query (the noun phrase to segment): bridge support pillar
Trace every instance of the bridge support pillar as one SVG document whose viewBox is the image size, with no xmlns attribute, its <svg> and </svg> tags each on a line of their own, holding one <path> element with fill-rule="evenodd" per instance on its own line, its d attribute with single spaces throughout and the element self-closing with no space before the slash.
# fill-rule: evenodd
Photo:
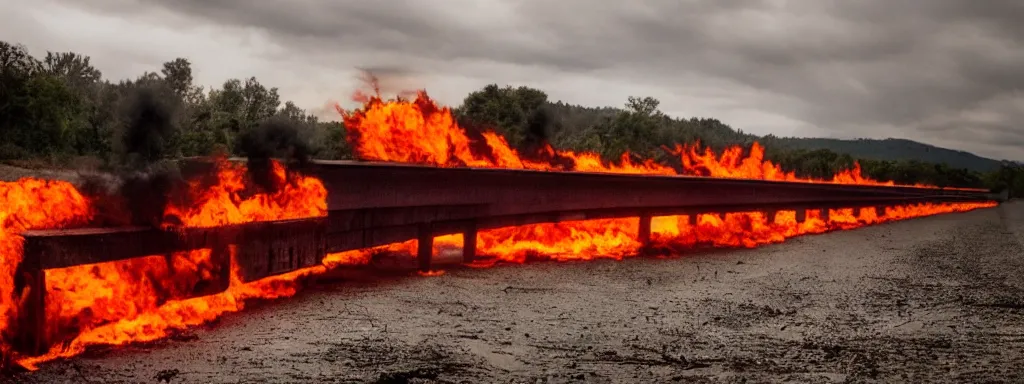
<svg viewBox="0 0 1024 384">
<path fill-rule="evenodd" d="M 805 209 L 798 209 L 794 212 L 796 212 L 795 218 L 797 223 L 802 223 L 806 221 L 807 214 L 807 210 Z"/>
<path fill-rule="evenodd" d="M 463 263 L 472 263 L 475 259 L 476 255 L 477 237 L 477 227 L 476 222 L 469 224 L 463 234 Z"/>
<path fill-rule="evenodd" d="M 217 283 L 210 287 L 208 291 L 202 294 L 212 294 L 222 292 L 228 289 L 231 281 L 232 267 L 232 245 L 218 242 L 210 248 L 211 253 L 210 255 L 211 261 L 214 267 L 217 278 Z M 169 266 L 174 262 L 171 258 L 171 254 L 166 254 L 165 259 Z"/>
<path fill-rule="evenodd" d="M 884 206 L 877 206 L 876 208 L 875 206 L 876 216 L 878 217 L 882 217 L 886 215 L 886 207 Z"/>
<path fill-rule="evenodd" d="M 858 218 L 861 216 L 862 212 L 862 208 L 858 207 L 854 208 L 853 209 L 853 214 L 854 218 Z"/>
<path fill-rule="evenodd" d="M 769 211 L 768 210 L 765 214 L 767 221 L 768 224 L 772 224 L 775 223 L 778 212 L 779 211 L 773 210 Z"/>
<path fill-rule="evenodd" d="M 821 208 L 823 209 L 819 209 L 819 215 L 822 220 L 826 222 L 830 221 L 830 209 L 826 208 Z"/>
<path fill-rule="evenodd" d="M 17 348 L 32 355 L 37 355 L 45 353 L 49 347 L 49 338 L 46 317 L 46 290 L 45 271 L 41 269 L 24 271 L 22 275 L 25 280 L 25 289 L 29 290 L 24 304 L 23 311 L 18 317 L 18 330 L 16 338 Z"/>
<path fill-rule="evenodd" d="M 638 232 L 637 238 L 641 246 L 640 252 L 645 253 L 648 249 L 650 245 L 651 235 L 651 226 L 652 218 L 650 214 L 646 213 L 642 213 L 639 217 Z"/>
<path fill-rule="evenodd" d="M 694 214 L 696 213 L 688 215 L 688 222 L 690 226 L 696 226 L 698 222 L 698 214 Z"/>
<path fill-rule="evenodd" d="M 420 270 L 425 272 L 430 270 L 433 253 L 433 232 L 430 224 L 420 224 L 417 233 L 417 256 L 418 266 Z"/>
</svg>

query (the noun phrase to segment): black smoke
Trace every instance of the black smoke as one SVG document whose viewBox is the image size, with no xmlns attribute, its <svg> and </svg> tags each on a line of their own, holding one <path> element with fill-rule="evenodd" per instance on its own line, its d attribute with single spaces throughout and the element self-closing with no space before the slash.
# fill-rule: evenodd
<svg viewBox="0 0 1024 384">
<path fill-rule="evenodd" d="M 498 162 L 493 150 L 489 145 L 484 137 L 483 133 L 491 130 L 489 126 L 479 124 L 463 116 L 456 116 L 456 122 L 463 131 L 468 139 L 469 152 L 476 158 L 483 158 L 493 163 Z M 456 164 L 443 164 L 446 166 L 465 166 L 468 164 L 463 164 L 461 160 L 457 160 L 454 153 L 455 149 L 454 146 L 450 146 L 450 159 L 459 163 Z"/>
<path fill-rule="evenodd" d="M 123 124 L 119 132 L 119 139 L 115 144 L 116 153 L 109 174 L 99 174 L 83 175 L 82 191 L 93 198 L 96 208 L 98 225 L 135 225 L 158 226 L 162 223 L 164 210 L 172 199 L 184 199 L 188 189 L 186 180 L 175 162 L 168 160 L 173 157 L 173 142 L 177 133 L 174 119 L 180 105 L 164 86 L 139 84 L 126 96 L 121 113 Z"/>
<path fill-rule="evenodd" d="M 144 86 L 138 88 L 129 100 L 125 112 L 127 123 L 123 133 L 121 142 L 122 154 L 122 165 L 137 168 L 145 168 L 160 160 L 168 157 L 171 141 L 176 133 L 173 119 L 178 107 L 173 99 L 162 93 L 160 88 L 153 86 Z"/>
<path fill-rule="evenodd" d="M 545 107 L 541 107 L 533 110 L 527 118 L 524 133 L 524 137 L 520 149 L 528 153 L 533 153 L 549 142 L 549 136 L 552 130 L 554 118 L 550 109 Z"/>
<path fill-rule="evenodd" d="M 238 136 L 236 140 L 236 148 L 243 156 L 247 157 L 247 166 L 250 177 L 254 184 L 264 190 L 272 192 L 278 190 L 286 180 L 281 180 L 273 174 L 272 163 L 273 159 L 281 159 L 285 164 L 289 172 L 302 172 L 307 170 L 311 161 L 312 149 L 298 122 L 282 116 L 275 116 Z"/>
<path fill-rule="evenodd" d="M 527 118 L 524 133 L 524 137 L 521 143 L 517 149 L 523 156 L 532 160 L 538 160 L 546 162 L 560 169 L 567 170 L 572 170 L 576 164 L 573 159 L 566 157 L 547 151 L 550 146 L 550 137 L 558 128 L 558 124 L 550 107 L 546 106 L 541 106 L 531 111 Z"/>
<path fill-rule="evenodd" d="M 549 138 L 558 128 L 558 124 L 551 109 L 545 105 L 530 111 L 522 128 L 522 138 L 518 143 L 509 143 L 523 159 L 549 164 L 557 169 L 566 170 L 572 170 L 575 164 L 573 159 L 550 152 L 550 142 Z M 469 140 L 470 151 L 474 156 L 496 161 L 493 149 L 489 145 L 484 138 L 483 132 L 494 131 L 492 123 L 482 123 L 460 114 L 457 118 L 457 123 L 463 130 Z"/>
</svg>

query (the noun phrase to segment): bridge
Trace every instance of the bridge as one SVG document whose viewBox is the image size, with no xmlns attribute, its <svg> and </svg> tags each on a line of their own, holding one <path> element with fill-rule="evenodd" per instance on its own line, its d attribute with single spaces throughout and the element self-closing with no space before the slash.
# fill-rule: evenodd
<svg viewBox="0 0 1024 384">
<path fill-rule="evenodd" d="M 212 228 L 191 228 L 172 230 L 143 227 L 29 231 L 21 234 L 24 238 L 24 257 L 20 270 L 32 292 L 20 317 L 21 329 L 29 329 L 24 342 L 26 351 L 44 351 L 49 342 L 45 339 L 45 270 L 201 249 L 210 249 L 223 274 L 219 290 L 227 289 L 231 261 L 226 247 L 236 246 L 236 261 L 245 282 L 321 264 L 326 254 L 418 239 L 417 257 L 420 269 L 430 269 L 434 236 L 459 233 L 464 235 L 463 259 L 468 263 L 475 258 L 477 230 L 540 223 L 602 218 L 640 217 L 638 238 L 643 245 L 649 241 L 652 216 L 761 211 L 772 217 L 779 210 L 797 210 L 797 221 L 803 221 L 807 210 L 852 209 L 924 203 L 993 201 L 996 197 L 983 191 L 906 187 L 851 185 L 811 182 L 786 182 L 716 178 L 474 168 L 439 168 L 401 164 L 319 160 L 312 165 L 312 173 L 323 182 L 328 192 L 326 217 L 242 224 Z"/>
</svg>

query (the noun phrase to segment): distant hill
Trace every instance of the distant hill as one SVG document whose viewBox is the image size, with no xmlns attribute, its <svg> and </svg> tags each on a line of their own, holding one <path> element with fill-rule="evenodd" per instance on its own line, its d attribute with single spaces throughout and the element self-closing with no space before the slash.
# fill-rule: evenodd
<svg viewBox="0 0 1024 384">
<path fill-rule="evenodd" d="M 841 153 L 847 153 L 856 158 L 860 158 L 880 160 L 914 160 L 933 163 L 945 163 L 953 167 L 983 172 L 993 171 L 1000 167 L 1001 162 L 997 160 L 986 158 L 964 151 L 948 149 L 904 139 L 861 139 L 851 140 L 816 138 L 776 138 L 771 136 L 763 138 L 765 145 L 774 145 L 785 148 L 794 149 L 827 149 Z"/>
<path fill-rule="evenodd" d="M 693 142 L 698 140 L 707 145 L 717 148 L 734 145 L 746 145 L 756 140 L 769 148 L 796 150 L 812 150 L 825 149 L 863 159 L 895 161 L 918 161 L 928 163 L 944 163 L 951 167 L 980 172 L 991 172 L 999 169 L 1002 162 L 963 151 L 944 148 L 904 139 L 859 139 L 799 138 L 753 135 L 734 128 L 716 119 L 703 118 L 676 119 L 667 117 L 660 133 L 659 142 Z M 579 142 L 579 138 L 591 138 L 595 136 L 588 131 L 594 126 L 623 111 L 619 108 L 608 107 L 598 108 L 556 102 L 547 104 L 553 113 L 554 121 L 558 128 L 551 139 L 556 146 L 578 149 L 594 147 L 593 143 Z"/>
</svg>

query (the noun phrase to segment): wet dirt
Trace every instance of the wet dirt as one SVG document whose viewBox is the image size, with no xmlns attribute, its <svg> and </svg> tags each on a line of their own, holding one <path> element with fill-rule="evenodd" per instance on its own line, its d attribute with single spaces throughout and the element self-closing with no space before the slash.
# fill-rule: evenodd
<svg viewBox="0 0 1024 384">
<path fill-rule="evenodd" d="M 290 299 L 259 305 L 178 338 L 142 346 L 111 349 L 45 365 L 37 372 L 7 378 L 22 383 L 65 382 L 133 383 L 138 382 L 198 383 L 273 382 L 481 383 L 486 382 L 566 383 L 665 382 L 1023 382 L 1024 367 L 1024 203 L 1017 202 L 986 210 L 945 215 L 802 238 L 758 249 L 714 251 L 671 258 L 569 263 L 538 263 L 482 269 L 456 269 L 436 277 L 385 277 L 350 271 Z"/>
<path fill-rule="evenodd" d="M 12 182 L 22 178 L 29 177 L 42 178 L 54 180 L 62 180 L 72 182 L 76 182 L 80 181 L 80 177 L 77 172 L 70 170 L 48 169 L 30 169 L 18 167 L 0 163 L 0 181 L 8 181 Z"/>
</svg>

